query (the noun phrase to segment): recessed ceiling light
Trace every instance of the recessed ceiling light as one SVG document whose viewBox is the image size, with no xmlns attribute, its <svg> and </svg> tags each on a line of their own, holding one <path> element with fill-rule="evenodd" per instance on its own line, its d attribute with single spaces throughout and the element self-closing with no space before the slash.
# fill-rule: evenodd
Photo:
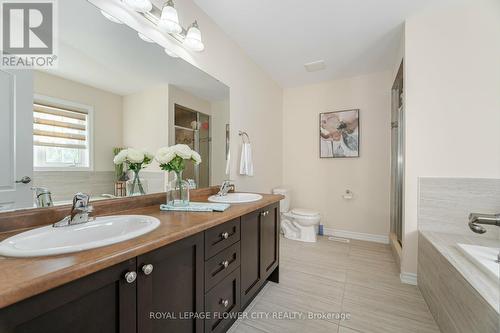
<svg viewBox="0 0 500 333">
<path fill-rule="evenodd" d="M 306 71 L 310 72 L 314 72 L 318 71 L 323 70 L 326 68 L 325 62 L 322 60 L 318 60 L 320 61 L 316 61 L 304 64 Z"/>
</svg>

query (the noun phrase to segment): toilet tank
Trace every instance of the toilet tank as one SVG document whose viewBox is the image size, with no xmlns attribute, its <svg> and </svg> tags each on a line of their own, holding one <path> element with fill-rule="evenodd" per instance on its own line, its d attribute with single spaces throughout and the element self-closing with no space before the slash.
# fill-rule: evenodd
<svg viewBox="0 0 500 333">
<path fill-rule="evenodd" d="M 290 208 L 290 190 L 286 188 L 276 188 L 274 189 L 273 190 L 273 194 L 277 194 L 285 196 L 285 198 L 280 201 L 280 211 L 281 213 L 288 212 Z"/>
</svg>

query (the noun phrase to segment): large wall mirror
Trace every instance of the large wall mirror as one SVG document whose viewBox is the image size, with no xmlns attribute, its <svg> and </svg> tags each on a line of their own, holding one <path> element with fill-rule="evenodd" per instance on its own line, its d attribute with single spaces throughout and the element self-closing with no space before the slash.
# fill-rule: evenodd
<svg viewBox="0 0 500 333">
<path fill-rule="evenodd" d="M 221 183 L 226 177 L 226 160 L 228 148 L 229 87 L 181 59 L 168 56 L 162 47 L 148 41 L 126 25 L 112 23 L 101 14 L 100 10 L 86 0 L 59 1 L 58 68 L 44 70 L 0 71 L 2 117 L 1 122 L 2 175 L 0 179 L 0 211 L 69 203 L 76 192 L 88 193 L 95 200 L 127 196 L 127 178 L 131 176 L 129 172 L 113 162 L 114 156 L 123 148 L 134 148 L 154 154 L 159 148 L 179 143 L 188 145 L 202 156 L 202 163 L 197 166 L 188 163 L 184 176 L 193 188 L 202 188 Z M 168 176 L 154 162 L 140 172 L 146 194 L 164 192 Z M 31 95 L 33 103 L 28 106 L 30 114 L 21 114 L 26 108 L 20 103 L 15 103 L 15 89 L 18 97 Z"/>
</svg>

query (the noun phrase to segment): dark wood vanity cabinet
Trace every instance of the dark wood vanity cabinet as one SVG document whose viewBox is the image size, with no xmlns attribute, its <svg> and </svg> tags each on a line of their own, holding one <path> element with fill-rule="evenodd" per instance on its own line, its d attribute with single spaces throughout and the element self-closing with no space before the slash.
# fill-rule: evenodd
<svg viewBox="0 0 500 333">
<path fill-rule="evenodd" d="M 268 279 L 278 283 L 279 243 L 279 205 L 275 204 L 165 246 L 20 302 L 0 310 L 0 333 L 157 333 L 161 332 L 190 333 L 225 333 L 237 318 L 238 312 L 243 310 Z"/>
<path fill-rule="evenodd" d="M 277 282 L 278 274 L 271 275 L 277 268 L 279 261 L 279 205 L 275 204 L 241 217 L 241 297 L 243 306 L 248 305 L 269 277 L 273 281 Z"/>
<path fill-rule="evenodd" d="M 137 281 L 127 282 L 124 276 L 130 272 L 136 272 L 136 260 L 135 258 L 69 283 L 57 288 L 15 304 L 0 311 L 0 333 L 7 333 L 107 333 L 136 333 L 136 295 Z"/>
<path fill-rule="evenodd" d="M 189 315 L 195 313 L 202 313 L 204 309 L 204 246 L 203 233 L 201 233 L 137 257 L 137 271 L 138 275 L 137 288 L 137 324 L 138 332 L 143 333 L 178 332 L 203 333 L 203 320 Z"/>
</svg>

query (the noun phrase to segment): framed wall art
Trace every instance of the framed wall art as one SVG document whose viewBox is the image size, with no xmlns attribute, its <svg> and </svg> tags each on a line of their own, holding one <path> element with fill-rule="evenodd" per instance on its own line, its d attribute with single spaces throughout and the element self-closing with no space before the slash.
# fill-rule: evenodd
<svg viewBox="0 0 500 333">
<path fill-rule="evenodd" d="M 320 126 L 319 130 L 320 140 L 320 158 L 340 158 L 359 157 L 359 139 L 360 135 L 359 116 L 359 109 L 348 110 L 320 113 Z"/>
</svg>

